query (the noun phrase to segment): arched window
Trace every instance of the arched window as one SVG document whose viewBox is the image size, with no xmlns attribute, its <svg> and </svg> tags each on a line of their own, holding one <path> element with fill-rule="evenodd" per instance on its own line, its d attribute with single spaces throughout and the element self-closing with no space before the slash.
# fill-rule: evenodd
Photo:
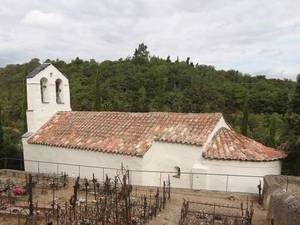
<svg viewBox="0 0 300 225">
<path fill-rule="evenodd" d="M 48 86 L 48 80 L 46 78 L 42 78 L 40 81 L 41 95 L 41 99 L 42 103 L 47 103 L 49 102 L 48 89 L 49 89 Z"/>
<path fill-rule="evenodd" d="M 58 104 L 62 104 L 63 102 L 63 83 L 61 79 L 57 79 L 55 83 L 56 89 L 56 101 Z"/>
</svg>

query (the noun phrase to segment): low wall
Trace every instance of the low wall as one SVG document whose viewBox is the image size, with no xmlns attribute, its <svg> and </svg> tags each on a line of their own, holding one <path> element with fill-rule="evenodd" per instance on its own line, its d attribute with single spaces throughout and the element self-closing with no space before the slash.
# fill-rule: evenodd
<svg viewBox="0 0 300 225">
<path fill-rule="evenodd" d="M 14 170 L 10 169 L 0 169 L 0 176 L 6 175 L 7 176 L 11 178 L 11 179 L 16 178 L 22 179 L 26 179 L 26 177 L 27 177 L 29 173 L 25 171 Z"/>
<path fill-rule="evenodd" d="M 264 177 L 264 188 L 263 192 L 264 196 L 264 206 L 268 211 L 268 220 L 269 224 L 276 225 L 298 225 L 300 220 L 300 177 L 287 176 L 277 175 L 268 175 Z"/>
</svg>

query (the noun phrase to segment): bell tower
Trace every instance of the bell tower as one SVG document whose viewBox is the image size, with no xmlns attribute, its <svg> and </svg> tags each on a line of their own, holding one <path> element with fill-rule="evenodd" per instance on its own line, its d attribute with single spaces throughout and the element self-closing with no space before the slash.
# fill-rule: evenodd
<svg viewBox="0 0 300 225">
<path fill-rule="evenodd" d="M 55 67 L 49 63 L 43 63 L 28 74 L 26 78 L 27 98 L 27 113 L 26 111 L 28 132 L 35 132 L 53 116 L 56 112 L 61 111 L 71 111 L 70 101 L 70 97 L 69 84 L 68 79 Z"/>
</svg>

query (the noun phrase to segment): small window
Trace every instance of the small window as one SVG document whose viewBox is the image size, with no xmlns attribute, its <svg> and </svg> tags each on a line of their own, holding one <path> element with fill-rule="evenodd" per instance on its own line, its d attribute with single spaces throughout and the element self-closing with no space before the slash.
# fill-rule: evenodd
<svg viewBox="0 0 300 225">
<path fill-rule="evenodd" d="M 48 80 L 46 78 L 42 78 L 40 81 L 41 95 L 41 99 L 42 103 L 47 103 L 49 102 L 48 95 Z"/>
<path fill-rule="evenodd" d="M 55 83 L 56 89 L 56 100 L 57 104 L 63 104 L 63 83 L 61 79 L 57 79 Z"/>
<path fill-rule="evenodd" d="M 176 174 L 172 177 L 179 178 L 180 178 L 181 172 L 180 167 L 176 166 L 174 167 L 176 172 Z"/>
</svg>

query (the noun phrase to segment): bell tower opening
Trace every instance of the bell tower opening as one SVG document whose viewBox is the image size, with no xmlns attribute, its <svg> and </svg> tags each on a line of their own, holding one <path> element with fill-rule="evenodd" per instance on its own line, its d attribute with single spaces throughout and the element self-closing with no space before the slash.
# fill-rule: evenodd
<svg viewBox="0 0 300 225">
<path fill-rule="evenodd" d="M 65 103 L 63 101 L 63 83 L 61 79 L 57 79 L 55 82 L 56 98 L 56 102 L 57 104 L 61 104 Z"/>
<path fill-rule="evenodd" d="M 40 80 L 41 95 L 41 99 L 42 103 L 49 103 L 49 99 L 48 96 L 49 98 L 48 91 L 49 90 L 48 83 L 48 79 L 44 77 Z"/>
</svg>

